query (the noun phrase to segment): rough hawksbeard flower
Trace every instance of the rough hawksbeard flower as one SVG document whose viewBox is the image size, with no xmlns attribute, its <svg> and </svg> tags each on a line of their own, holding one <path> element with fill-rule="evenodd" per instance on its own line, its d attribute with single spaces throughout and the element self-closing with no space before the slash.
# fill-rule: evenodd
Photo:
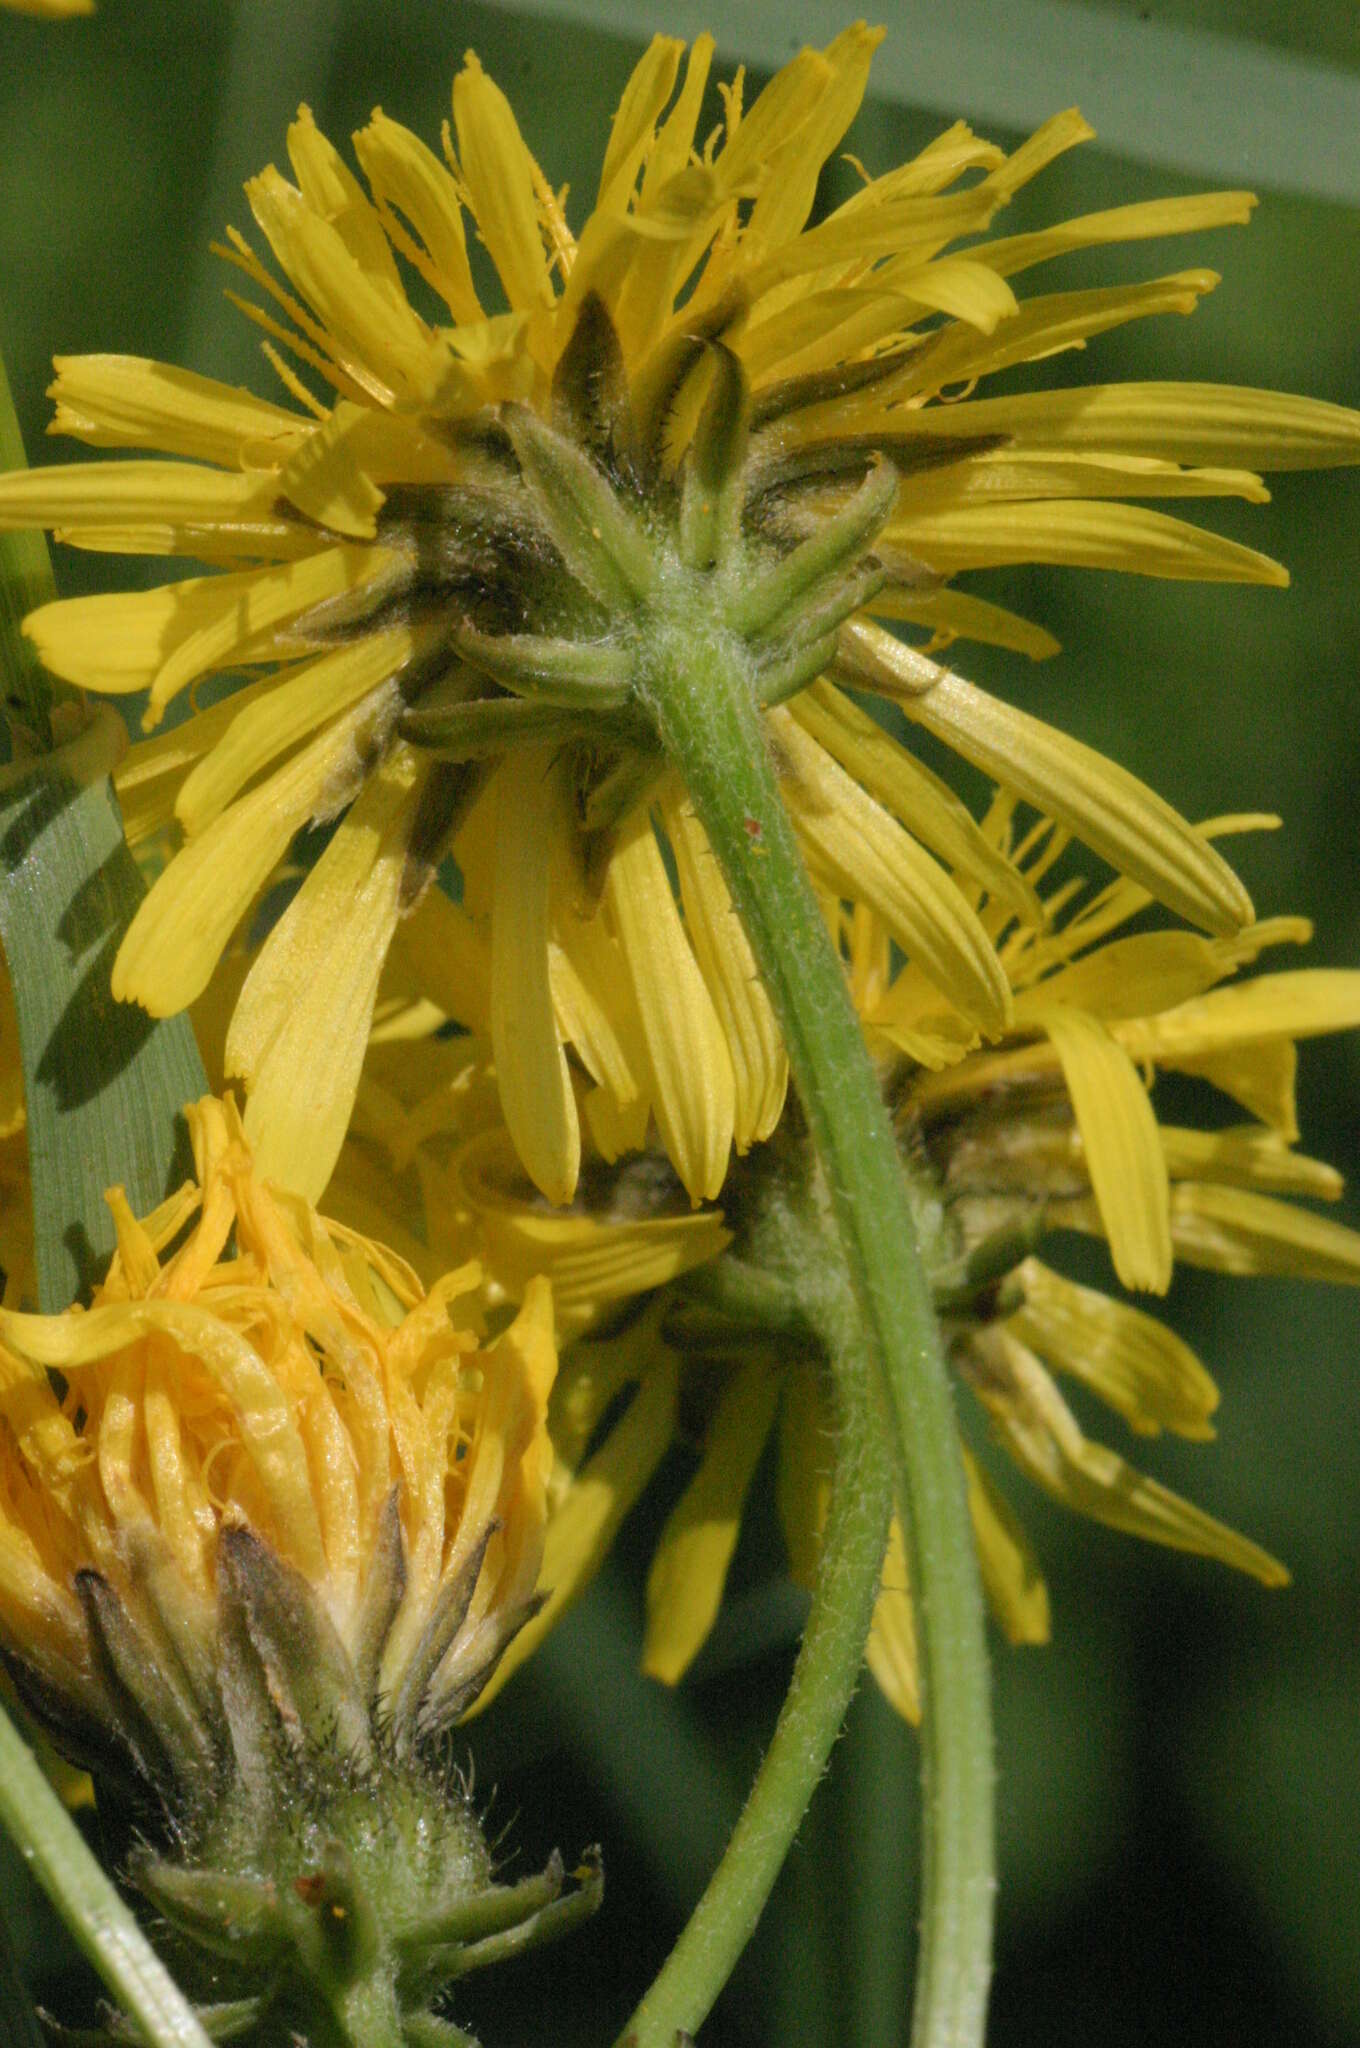
<svg viewBox="0 0 1360 2048">
<path fill-rule="evenodd" d="M 711 39 L 653 41 L 628 82 L 610 133 L 595 207 L 576 236 L 498 89 L 471 56 L 455 82 L 443 157 L 381 112 L 354 139 L 367 193 L 303 109 L 287 140 L 295 183 L 269 167 L 246 190 L 280 277 L 233 231 L 223 253 L 249 281 L 288 406 L 136 357 L 58 358 L 55 428 L 97 445 L 174 457 L 49 469 L 0 481 L 0 521 L 46 524 L 86 548 L 199 556 L 214 572 L 152 590 L 48 605 L 27 626 L 50 669 L 93 690 L 148 694 L 147 725 L 205 677 L 257 665 L 263 677 L 130 755 L 119 784 L 134 835 L 174 822 L 184 838 L 119 951 L 114 989 L 162 1014 L 192 1003 L 303 825 L 342 819 L 251 968 L 225 1046 L 264 1170 L 316 1198 L 343 1142 L 385 950 L 452 843 L 466 907 L 435 911 L 457 956 L 489 948 L 491 1033 L 505 1115 L 526 1170 L 553 1201 L 572 1196 L 583 1138 L 614 1155 L 656 1128 L 692 1200 L 717 1194 L 731 1158 L 774 1128 L 785 1088 L 784 1050 L 715 862 L 658 748 L 646 680 L 682 614 L 737 649 L 762 706 L 783 703 L 783 790 L 814 873 L 876 907 L 902 950 L 985 1035 L 1010 1023 L 1008 984 L 965 892 L 1005 872 L 955 798 L 903 748 L 800 717 L 797 693 L 839 657 L 867 688 L 894 684 L 895 641 L 870 616 L 1045 654 L 1049 635 L 950 585 L 958 571 L 1016 560 L 1084 564 L 1154 575 L 1282 584 L 1285 572 L 1257 552 L 1133 501 L 1263 493 L 1255 470 L 1355 460 L 1360 421 L 1333 405 L 1220 385 L 1135 383 L 972 400 L 975 381 L 1153 313 L 1189 310 L 1215 277 L 1194 269 L 1140 284 L 1017 299 L 1010 281 L 1068 250 L 1245 221 L 1252 198 L 1237 191 L 1125 207 L 1003 240 L 978 240 L 1016 190 L 1091 131 L 1069 111 L 1008 154 L 960 124 L 809 227 L 820 173 L 857 113 L 879 33 L 860 25 L 794 58 L 747 108 L 739 73 L 705 138 Z M 1218 854 L 1137 781 L 1083 747 L 963 686 L 922 699 L 919 716 L 1191 921 L 1224 935 L 1250 922 L 1247 896 Z M 495 267 L 506 306 L 484 303 L 468 255 L 469 218 Z M 442 302 L 448 320 L 424 318 L 408 299 L 402 266 Z"/>
<path fill-rule="evenodd" d="M 1306 920 L 1277 917 L 1225 938 L 1148 924 L 1151 893 L 1125 876 L 1091 890 L 1076 877 L 1050 882 L 1071 836 L 1047 817 L 1020 828 L 1014 796 L 999 792 L 980 829 L 1044 902 L 1038 926 L 979 890 L 973 902 L 1006 970 L 1013 1010 L 1004 1044 L 989 1048 L 914 963 L 902 963 L 879 916 L 829 895 L 825 907 L 895 1116 L 936 1304 L 956 1371 L 1001 1447 L 1025 1476 L 1070 1509 L 1121 1531 L 1228 1563 L 1274 1586 L 1287 1576 L 1272 1556 L 1085 1434 L 1057 1382 L 1075 1380 L 1138 1435 L 1208 1440 L 1219 1395 L 1210 1375 L 1175 1331 L 1137 1306 L 1066 1277 L 1034 1255 L 1043 1235 L 1074 1229 L 1105 1240 L 1116 1275 L 1131 1290 L 1165 1293 L 1175 1261 L 1224 1273 L 1360 1283 L 1360 1235 L 1304 1205 L 1340 1195 L 1340 1175 L 1295 1150 L 1297 1042 L 1360 1025 L 1360 972 L 1305 968 L 1243 974 L 1266 950 L 1307 940 Z M 674 1443 L 687 1443 L 698 1463 L 660 1541 L 650 1576 L 645 1668 L 672 1682 L 687 1669 L 716 1618 L 750 1483 L 770 1435 L 778 1437 L 780 1510 L 794 1576 L 814 1580 L 835 1439 L 817 1354 L 766 1278 L 771 1217 L 806 1170 L 799 1117 L 791 1105 L 770 1141 L 733 1167 L 719 1208 L 694 1211 L 657 1153 L 588 1165 L 573 1207 L 554 1210 L 532 1190 L 496 1117 L 484 1050 L 471 1041 L 373 1051 L 337 1182 L 354 1199 L 390 1173 L 413 1213 L 423 1204 L 433 1242 L 484 1258 L 493 1295 L 520 1300 L 532 1274 L 550 1274 L 571 1336 L 551 1400 L 555 1456 L 543 1583 L 550 1597 L 497 1671 L 498 1686 L 591 1578 L 624 1518 Z M 1042 1574 L 1015 1513 L 982 1462 L 965 1446 L 970 1505 L 985 1590 L 998 1623 L 1011 1642 L 1046 1641 L 1051 1617 Z M 920 1702 L 905 1552 L 894 1525 L 867 1656 L 888 1698 L 914 1719 Z M 1152 1090 L 1159 1072 L 1190 1077 L 1204 1088 L 1204 1127 L 1171 1123 L 1155 1113 Z M 1198 827 L 1205 842 L 1278 822 L 1253 814 Z M 837 709 L 825 682 L 808 694 L 819 714 Z M 1249 1120 L 1222 1124 L 1224 1100 Z"/>
<path fill-rule="evenodd" d="M 536 1282 L 511 1325 L 488 1347 L 473 1329 L 478 1270 L 464 1266 L 425 1290 L 392 1252 L 334 1224 L 258 1179 L 233 1104 L 208 1098 L 189 1111 L 198 1179 L 141 1222 L 113 1189 L 118 1249 L 89 1309 L 48 1317 L 0 1310 L 0 1653 L 24 1701 L 66 1754 L 93 1771 L 110 1827 L 136 1830 L 129 1872 L 182 1947 L 185 1984 L 261 2043 L 323 2037 L 396 2039 L 448 1981 L 578 1917 L 599 1897 L 595 1865 L 564 1895 L 561 1862 L 513 1887 L 498 1886 L 464 1783 L 450 1771 L 441 1736 L 475 1699 L 536 1602 L 551 1455 L 544 1418 L 556 1363 L 548 1287 Z"/>
</svg>

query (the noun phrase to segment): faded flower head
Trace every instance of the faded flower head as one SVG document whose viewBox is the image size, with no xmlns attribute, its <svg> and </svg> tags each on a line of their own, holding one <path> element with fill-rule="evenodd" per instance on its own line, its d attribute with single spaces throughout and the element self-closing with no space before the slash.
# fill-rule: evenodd
<svg viewBox="0 0 1360 2048">
<path fill-rule="evenodd" d="M 131 1819 L 142 1841 L 131 1874 L 185 1944 L 191 1983 L 204 1997 L 238 1999 L 271 2043 L 328 2001 L 360 1995 L 416 2011 L 447 1978 L 496 1957 L 507 1927 L 528 1939 L 593 1903 L 597 1879 L 561 1900 L 561 1864 L 516 1888 L 498 1888 L 470 1801 L 439 1740 L 482 1690 L 510 1639 L 535 1609 L 551 1460 L 545 1410 L 556 1364 L 547 1284 L 533 1283 L 513 1324 L 490 1346 L 476 1332 L 476 1267 L 449 1273 L 427 1292 L 397 1256 L 265 1185 L 256 1174 L 233 1104 L 208 1098 L 189 1111 L 198 1179 L 140 1222 L 112 1190 L 118 1249 L 90 1307 L 49 1317 L 0 1310 L 0 1651 L 22 1698 L 66 1754 L 90 1768 L 114 1827 Z M 351 1922 L 351 1946 L 325 1942 L 326 1919 Z"/>
<path fill-rule="evenodd" d="M 118 781 L 131 836 L 183 835 L 117 957 L 115 990 L 162 1013 L 194 1001 L 304 826 L 342 820 L 263 945 L 242 990 L 225 1046 L 264 1170 L 317 1197 L 341 1147 L 388 945 L 425 910 L 446 1013 L 489 1028 L 506 1120 L 530 1178 L 555 1202 L 570 1198 L 584 1153 L 641 1146 L 653 1122 L 691 1200 L 716 1195 L 732 1157 L 772 1131 L 784 1096 L 784 1052 L 715 862 L 659 747 L 646 696 L 649 665 L 697 626 L 743 667 L 781 762 L 783 791 L 814 874 L 843 898 L 871 903 L 903 952 L 978 1032 L 1008 1028 L 1011 993 L 968 891 L 983 885 L 1035 919 L 1035 903 L 952 795 L 903 748 L 808 707 L 806 685 L 834 664 L 863 687 L 906 697 L 922 722 L 1201 927 L 1226 936 L 1250 921 L 1250 903 L 1218 853 L 1113 764 L 955 680 L 922 690 L 901 643 L 872 619 L 1046 654 L 1049 635 L 952 586 L 961 571 L 1020 560 L 1279 584 L 1284 572 L 1254 551 L 1133 501 L 1262 493 L 1255 469 L 1355 460 L 1360 428 L 1340 407 L 1226 386 L 1136 383 L 973 400 L 975 381 L 1152 313 L 1189 310 L 1215 277 L 1197 269 L 1134 285 L 1017 299 L 1010 281 L 1070 249 L 1244 221 L 1251 196 L 1234 192 L 1130 206 L 1008 239 L 979 240 L 1016 190 L 1090 131 L 1068 112 L 1009 154 L 959 124 L 810 227 L 819 179 L 859 108 L 878 33 L 859 25 L 789 63 L 748 108 L 740 75 L 707 104 L 712 39 L 653 41 L 629 81 L 611 129 L 594 208 L 577 232 L 475 57 L 458 74 L 442 155 L 381 112 L 354 139 L 366 191 L 303 109 L 288 138 L 293 180 L 270 167 L 247 187 L 274 269 L 235 231 L 223 253 L 246 278 L 286 405 L 136 357 L 59 358 L 54 427 L 101 447 L 159 450 L 154 458 L 49 469 L 0 481 L 0 521 L 49 525 L 93 549 L 198 556 L 214 571 L 158 589 L 45 606 L 28 627 L 50 668 L 95 690 L 148 694 L 147 725 L 200 680 L 247 665 L 261 677 L 131 754 Z M 492 262 L 504 304 L 486 298 L 467 247 L 470 221 Z M 427 887 L 450 846 L 462 876 L 462 904 Z M 427 319 L 407 294 L 415 280 L 442 308 Z M 457 990 L 480 978 L 486 1018 Z"/>
</svg>

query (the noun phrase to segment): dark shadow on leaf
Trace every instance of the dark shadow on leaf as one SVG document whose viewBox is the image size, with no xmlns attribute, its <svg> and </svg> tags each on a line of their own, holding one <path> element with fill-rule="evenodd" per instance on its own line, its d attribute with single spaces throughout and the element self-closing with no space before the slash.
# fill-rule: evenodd
<svg viewBox="0 0 1360 2048">
<path fill-rule="evenodd" d="M 146 1044 L 158 1022 L 138 1006 L 115 1001 L 109 987 L 110 971 L 122 934 L 114 930 L 91 955 L 77 985 L 54 1026 L 36 1066 L 36 1078 L 52 1089 L 59 1110 L 68 1111 L 93 1100 L 131 1065 Z"/>
</svg>

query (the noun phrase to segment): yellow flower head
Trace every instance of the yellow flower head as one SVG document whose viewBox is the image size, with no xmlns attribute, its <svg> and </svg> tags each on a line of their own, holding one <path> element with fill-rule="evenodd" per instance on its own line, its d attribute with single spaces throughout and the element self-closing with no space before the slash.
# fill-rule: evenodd
<svg viewBox="0 0 1360 2048">
<path fill-rule="evenodd" d="M 248 666 L 260 679 L 130 754 L 118 782 L 134 840 L 172 823 L 184 838 L 118 953 L 114 989 L 162 1014 L 194 1001 L 303 826 L 342 819 L 251 967 L 226 1042 L 228 1069 L 248 1084 L 246 1124 L 266 1173 L 317 1198 L 342 1145 L 386 951 L 451 844 L 463 877 L 463 905 L 435 896 L 448 1013 L 490 1029 L 506 1121 L 528 1173 L 554 1202 L 571 1197 L 586 1139 L 609 1156 L 643 1142 L 652 1120 L 691 1200 L 715 1196 L 732 1157 L 773 1129 L 785 1091 L 784 1051 L 715 863 L 643 712 L 648 663 L 684 608 L 739 650 L 784 770 L 783 790 L 810 864 L 827 886 L 872 903 L 903 951 L 974 1029 L 996 1035 L 1011 1022 L 1009 986 L 967 894 L 980 883 L 1034 919 L 1035 903 L 955 800 L 903 747 L 806 706 L 808 683 L 835 664 L 862 686 L 909 697 L 922 723 L 1076 832 L 1180 914 L 1224 936 L 1251 920 L 1246 894 L 1215 850 L 1123 771 L 963 685 L 921 687 L 906 650 L 874 618 L 1046 654 L 1051 636 L 951 587 L 958 572 L 1015 560 L 1085 564 L 1155 575 L 1282 583 L 1284 572 L 1256 552 L 1135 501 L 1263 494 L 1255 469 L 1355 460 L 1360 423 L 1337 406 L 1214 385 L 1136 383 L 973 400 L 974 382 L 1152 313 L 1189 310 L 1216 279 L 1196 269 L 1133 286 L 1017 298 L 1011 282 L 1066 250 L 1245 221 L 1252 200 L 1238 192 L 1135 205 L 1011 238 L 979 240 L 1018 188 L 1091 131 L 1069 111 L 1009 154 L 959 124 L 810 227 L 818 177 L 856 115 L 880 33 L 859 25 L 794 59 L 747 107 L 740 73 L 706 112 L 712 38 L 650 44 L 613 121 L 593 209 L 576 234 L 500 92 L 471 55 L 456 80 L 442 155 L 381 112 L 354 138 L 364 186 L 303 111 L 287 136 L 292 178 L 270 166 L 246 190 L 274 268 L 235 230 L 222 254 L 243 274 L 289 403 L 280 405 L 170 366 L 122 356 L 58 358 L 55 429 L 104 447 L 157 453 L 0 479 L 0 524 L 46 523 L 86 548 L 199 556 L 212 572 L 160 588 L 45 606 L 27 625 L 49 668 L 95 690 L 147 695 L 146 725 L 206 677 Z M 501 299 L 486 297 L 467 247 L 470 221 L 493 264 Z M 431 320 L 407 296 L 413 276 L 443 305 Z"/>
<path fill-rule="evenodd" d="M 233 1708 L 217 1677 L 219 1614 L 263 1558 L 308 1616 L 319 1654 L 351 1675 L 350 1700 L 363 1724 L 378 1710 L 411 1739 L 436 1732 L 468 1706 L 532 1607 L 540 1563 L 551 1455 L 544 1417 L 556 1361 L 547 1285 L 533 1282 L 513 1325 L 487 1349 L 475 1333 L 478 1268 L 466 1265 L 426 1291 L 397 1256 L 269 1188 L 257 1177 L 232 1103 L 206 1099 L 189 1112 L 199 1179 L 141 1223 L 113 1190 L 118 1249 L 90 1308 L 48 1317 L 5 1311 L 0 1322 L 0 1640 L 26 1691 L 62 1732 L 65 1707 L 125 1734 L 138 1713 L 158 1716 L 109 1641 L 142 1638 L 146 1670 L 174 1673 L 163 1767 L 184 1769 L 230 1740 Z"/>
<path fill-rule="evenodd" d="M 1085 1434 L 1058 1387 L 1068 1377 L 1102 1401 L 1134 1435 L 1209 1440 L 1219 1391 L 1183 1339 L 1140 1307 L 1066 1277 L 1034 1256 L 1043 1235 L 1072 1229 L 1102 1238 L 1126 1288 L 1164 1293 L 1175 1261 L 1234 1275 L 1270 1274 L 1360 1284 L 1360 1235 L 1306 1206 L 1340 1195 L 1340 1175 L 1294 1150 L 1297 1041 L 1360 1025 L 1360 972 L 1310 968 L 1243 975 L 1264 950 L 1308 938 L 1304 919 L 1275 918 L 1227 939 L 1148 925 L 1150 892 L 1126 877 L 1089 892 L 1078 878 L 1048 886 L 1071 835 L 1044 817 L 1022 834 L 1012 794 L 1002 792 L 980 828 L 1044 902 L 1037 926 L 980 889 L 971 898 L 1006 970 L 1014 1018 L 1000 1046 L 984 1045 L 915 963 L 902 963 L 879 916 L 830 892 L 825 906 L 896 1117 L 933 1290 L 956 1370 L 995 1439 L 1024 1474 L 1064 1505 L 1119 1530 L 1231 1564 L 1271 1586 L 1287 1576 L 1270 1555 Z M 650 1576 L 645 1668 L 673 1682 L 695 1657 L 716 1617 L 750 1482 L 770 1435 L 778 1437 L 780 1509 L 794 1577 L 809 1586 L 815 1576 L 835 1439 L 816 1348 L 761 1273 L 762 1223 L 792 1146 L 794 1182 L 802 1170 L 797 1113 L 729 1176 L 721 1209 L 689 1214 L 656 1153 L 589 1169 L 573 1209 L 555 1213 L 529 1187 L 479 1093 L 427 1067 L 396 1116 L 378 1116 L 375 1096 L 345 1157 L 352 1174 L 382 1146 L 417 1165 L 432 1217 L 457 1217 L 458 1244 L 485 1257 L 491 1288 L 519 1300 L 530 1272 L 550 1274 L 572 1305 L 572 1331 L 550 1410 L 556 1462 L 545 1552 L 546 1603 L 505 1659 L 497 1686 L 591 1578 L 626 1514 L 677 1440 L 698 1446 L 698 1465 L 661 1538 Z M 969 1498 L 985 1588 L 998 1623 L 1013 1643 L 1047 1639 L 1050 1607 L 1041 1572 L 1018 1520 L 983 1463 L 964 1445 Z M 919 1697 L 905 1550 L 894 1523 L 868 1655 L 887 1696 L 914 1718 Z M 1162 1070 L 1205 1084 L 1205 1128 L 1159 1120 L 1151 1091 Z M 855 708 L 821 684 L 803 702 L 854 727 Z M 1257 816 L 1219 819 L 1197 829 L 1205 841 L 1278 822 Z M 1212 1095 L 1247 1115 L 1223 1128 Z"/>
<path fill-rule="evenodd" d="M 547 1283 L 533 1280 L 514 1322 L 489 1346 L 476 1334 L 476 1267 L 450 1272 L 426 1291 L 397 1255 L 266 1185 L 256 1173 L 234 1104 L 207 1097 L 189 1112 L 198 1179 L 140 1223 L 112 1189 L 118 1248 L 90 1307 L 47 1318 L 0 1309 L 0 1653 L 24 1700 L 64 1752 L 91 1768 L 111 1827 L 134 1825 L 126 1872 L 170 1931 L 180 1985 L 262 2041 L 330 2038 L 335 2012 L 361 2010 L 385 2039 L 454 2029 L 429 2011 L 448 1981 L 585 1918 L 602 1895 L 598 1855 L 589 1853 L 569 1890 L 556 1853 L 542 1873 L 501 1887 L 464 1783 L 440 1738 L 476 1699 L 536 1602 L 552 1461 L 545 1414 L 556 1365 Z"/>
</svg>

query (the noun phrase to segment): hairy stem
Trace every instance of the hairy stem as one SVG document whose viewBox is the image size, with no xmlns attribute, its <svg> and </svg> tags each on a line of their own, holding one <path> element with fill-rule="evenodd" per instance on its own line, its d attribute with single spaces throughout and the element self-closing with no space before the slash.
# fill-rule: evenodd
<svg viewBox="0 0 1360 2048">
<path fill-rule="evenodd" d="M 754 1929 L 832 1750 L 859 1675 L 883 1556 L 891 1498 L 891 1474 L 871 1378 L 871 1365 L 851 1302 L 847 1330 L 833 1337 L 838 1405 L 837 1456 L 817 1581 L 792 1680 L 770 1745 L 724 1856 L 675 1947 L 620 2037 L 619 2048 L 671 2048 L 677 2037 L 697 2030 L 717 1997 Z"/>
<path fill-rule="evenodd" d="M 820 1164 L 888 1426 L 892 1476 L 908 1545 L 922 1667 L 924 1826 L 923 1913 L 912 2048 L 975 2048 L 983 2036 L 994 1897 L 992 1734 L 981 1596 L 951 1399 L 938 1332 L 893 1132 L 831 940 L 783 807 L 745 650 L 700 607 L 681 602 L 653 625 L 637 688 L 713 847 L 781 1025 L 792 1072 Z"/>
</svg>

